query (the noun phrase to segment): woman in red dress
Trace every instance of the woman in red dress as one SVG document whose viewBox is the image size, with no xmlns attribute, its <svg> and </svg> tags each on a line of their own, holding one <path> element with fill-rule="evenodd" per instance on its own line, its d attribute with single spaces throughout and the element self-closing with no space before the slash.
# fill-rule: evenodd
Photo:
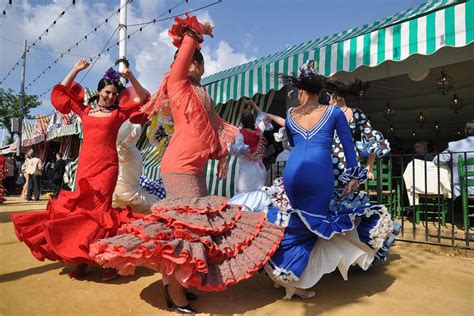
<svg viewBox="0 0 474 316">
<path fill-rule="evenodd" d="M 176 18 L 177 22 L 170 31 L 179 49 L 169 74 L 163 82 L 155 98 L 142 109 L 151 115 L 167 107 L 174 120 L 174 132 L 162 160 L 161 171 L 167 196 L 152 207 L 153 214 L 146 216 L 141 220 L 122 226 L 117 236 L 99 241 L 91 246 L 91 253 L 102 266 L 118 269 L 120 274 L 132 274 L 137 266 L 145 266 L 161 273 L 165 286 L 165 297 L 169 307 L 173 307 L 180 313 L 191 313 L 195 310 L 188 304 L 196 296 L 184 290 L 190 286 L 207 291 L 219 291 L 248 278 L 260 269 L 275 251 L 283 235 L 282 229 L 265 221 L 265 213 L 243 212 L 240 206 L 228 205 L 225 197 L 208 195 L 204 171 L 210 158 L 218 161 L 218 177 L 227 175 L 228 146 L 238 133 L 238 129 L 226 123 L 216 114 L 212 100 L 200 83 L 204 70 L 203 56 L 197 48 L 204 34 L 212 35 L 212 28 L 209 24 L 201 25 L 195 17 L 183 19 Z"/>
<path fill-rule="evenodd" d="M 11 215 L 17 237 L 29 247 L 33 255 L 40 261 L 47 259 L 76 264 L 76 268 L 69 274 L 71 278 L 80 278 L 85 272 L 87 265 L 95 262 L 89 255 L 89 245 L 101 238 L 114 236 L 119 226 L 138 217 L 127 209 L 114 209 L 111 204 L 118 173 L 118 160 L 116 148 L 116 140 L 119 128 L 124 121 L 130 118 L 133 122 L 142 122 L 146 117 L 138 111 L 139 107 L 147 98 L 146 92 L 128 68 L 121 74 L 109 69 L 98 84 L 98 94 L 94 110 L 91 105 L 84 106 L 84 90 L 80 85 L 73 81 L 77 74 L 89 66 L 88 61 L 80 60 L 62 82 L 54 87 L 51 96 L 52 105 L 60 112 L 66 114 L 72 111 L 78 115 L 82 121 L 83 131 L 83 140 L 79 156 L 79 162 L 76 175 L 77 182 L 76 191 L 61 191 L 58 198 L 49 200 L 46 210 Z M 120 82 L 120 74 L 132 83 L 132 88 L 124 88 Z M 116 271 L 107 271 L 101 278 L 107 280 L 116 277 Z"/>
</svg>

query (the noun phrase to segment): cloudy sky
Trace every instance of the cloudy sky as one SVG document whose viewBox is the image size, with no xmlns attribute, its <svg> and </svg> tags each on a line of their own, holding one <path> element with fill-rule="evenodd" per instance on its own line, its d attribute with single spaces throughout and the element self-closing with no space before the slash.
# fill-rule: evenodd
<svg viewBox="0 0 474 316">
<path fill-rule="evenodd" d="M 83 79 L 85 72 L 76 78 L 85 86 L 94 88 L 105 70 L 113 64 L 118 55 L 118 33 L 113 34 L 118 25 L 118 14 L 113 14 L 107 23 L 103 23 L 106 18 L 119 8 L 120 0 L 77 0 L 75 5 L 71 6 L 73 0 L 13 0 L 13 6 L 8 5 L 8 0 L 0 0 L 0 9 L 7 11 L 0 18 L 0 81 L 21 57 L 24 38 L 30 44 L 35 42 L 27 56 L 26 81 L 28 94 L 40 94 L 61 80 L 79 58 L 96 56 L 105 47 L 114 46 L 102 54 L 90 72 Z M 425 2 L 421 0 L 360 0 L 356 1 L 344 0 L 321 1 L 317 0 L 224 0 L 223 2 L 198 12 L 198 17 L 216 24 L 214 39 L 207 39 L 203 47 L 206 63 L 206 74 L 210 74 L 283 49 L 288 46 L 372 22 Z M 168 20 L 159 23 L 149 24 L 127 41 L 127 56 L 137 77 L 147 89 L 154 92 L 169 65 L 175 50 L 166 33 L 173 21 Z M 152 20 L 160 16 L 164 18 L 213 3 L 214 0 L 135 0 L 128 7 L 129 35 L 140 27 L 131 25 Z M 2 83 L 2 88 L 11 88 L 18 92 L 20 85 L 20 66 Z M 50 114 L 53 110 L 47 93 L 42 99 L 43 103 L 33 114 Z M 101 23 L 100 27 L 76 46 L 73 45 Z M 57 23 L 38 41 L 39 37 L 55 19 Z M 50 69 L 33 83 L 33 79 L 51 65 Z M 71 51 L 53 65 L 58 57 L 69 49 Z M 170 15 L 167 9 L 175 7 Z M 67 12 L 59 17 L 62 11 Z"/>
</svg>

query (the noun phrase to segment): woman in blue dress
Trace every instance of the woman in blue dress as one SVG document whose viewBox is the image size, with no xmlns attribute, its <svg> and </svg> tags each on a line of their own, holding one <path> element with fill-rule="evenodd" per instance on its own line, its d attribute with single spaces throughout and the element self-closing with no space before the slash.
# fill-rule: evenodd
<svg viewBox="0 0 474 316">
<path fill-rule="evenodd" d="M 344 179 L 346 186 L 342 192 L 343 196 L 358 189 L 359 183 L 367 178 L 367 170 L 359 166 L 353 144 L 351 132 L 344 114 L 338 107 L 319 104 L 320 93 L 324 84 L 324 78 L 316 74 L 312 67 L 314 62 L 309 61 L 301 66 L 298 77 L 284 76 L 285 84 L 298 88 L 298 98 L 301 105 L 289 110 L 285 122 L 285 127 L 290 143 L 294 148 L 287 162 L 283 175 L 283 183 L 291 206 L 287 208 L 269 208 L 266 212 L 269 221 L 285 227 L 285 234 L 279 248 L 264 268 L 275 282 L 286 288 L 286 297 L 290 299 L 294 294 L 303 298 L 313 297 L 315 293 L 306 289 L 313 287 L 325 273 L 329 273 L 338 268 L 345 280 L 350 265 L 357 264 L 366 270 L 374 259 L 374 255 L 381 246 L 392 229 L 391 219 L 384 206 L 364 206 L 347 209 L 329 208 L 334 190 L 334 178 L 332 166 L 332 142 L 336 130 L 343 145 L 347 163 Z"/>
</svg>

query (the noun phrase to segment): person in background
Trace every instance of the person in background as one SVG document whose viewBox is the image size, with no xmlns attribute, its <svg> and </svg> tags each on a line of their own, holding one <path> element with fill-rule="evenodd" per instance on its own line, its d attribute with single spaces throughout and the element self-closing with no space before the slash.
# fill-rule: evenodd
<svg viewBox="0 0 474 316">
<path fill-rule="evenodd" d="M 30 156 L 31 157 L 26 164 L 25 171 L 28 175 L 28 179 L 27 200 L 32 200 L 33 194 L 35 200 L 39 200 L 40 196 L 41 190 L 40 191 L 41 178 L 43 167 L 42 161 L 38 158 L 33 151 Z"/>
<path fill-rule="evenodd" d="M 264 113 L 252 99 L 245 100 L 245 104 L 252 106 L 256 113 L 256 116 L 250 109 L 246 109 L 242 112 L 240 133 L 237 136 L 234 144 L 230 145 L 230 152 L 238 157 L 238 163 L 239 167 L 238 171 L 237 190 L 236 195 L 231 198 L 228 202 L 229 204 L 242 205 L 245 211 L 262 211 L 267 206 L 271 204 L 271 199 L 262 189 L 265 183 L 267 175 L 266 169 L 263 163 L 263 159 L 266 147 L 268 143 L 263 134 L 266 129 L 273 129 L 265 112 Z"/>
<path fill-rule="evenodd" d="M 54 164 L 52 179 L 53 196 L 56 200 L 58 197 L 59 192 L 62 187 L 63 183 L 63 177 L 65 170 L 65 160 L 62 159 L 61 153 L 56 153 L 56 161 Z"/>
<path fill-rule="evenodd" d="M 461 139 L 453 142 L 449 142 L 448 148 L 434 158 L 433 161 L 436 165 L 447 164 L 451 166 L 453 174 L 454 194 L 455 198 L 461 195 L 460 182 L 458 170 L 458 160 L 460 155 L 465 159 L 474 158 L 474 120 L 470 120 L 465 126 L 465 130 L 466 138 Z M 468 195 L 474 195 L 474 187 L 469 187 Z"/>
<path fill-rule="evenodd" d="M 15 162 L 13 158 L 14 157 L 6 157 L 5 166 L 7 170 L 6 177 L 4 182 L 7 195 L 7 196 L 10 195 L 14 194 L 15 180 Z"/>
<path fill-rule="evenodd" d="M 419 141 L 415 143 L 413 150 L 415 155 L 415 159 L 418 159 L 428 161 L 433 161 L 433 154 L 430 154 L 428 150 L 429 148 L 429 143 L 426 141 Z"/>
</svg>

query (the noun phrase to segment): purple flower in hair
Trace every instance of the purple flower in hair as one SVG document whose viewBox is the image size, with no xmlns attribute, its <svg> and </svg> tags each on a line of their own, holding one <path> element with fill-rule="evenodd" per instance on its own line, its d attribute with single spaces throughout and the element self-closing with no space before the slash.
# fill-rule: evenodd
<svg viewBox="0 0 474 316">
<path fill-rule="evenodd" d="M 103 77 L 103 79 L 107 80 L 109 82 L 115 83 L 119 83 L 120 81 L 120 76 L 119 72 L 115 71 L 111 66 L 105 73 Z"/>
</svg>

